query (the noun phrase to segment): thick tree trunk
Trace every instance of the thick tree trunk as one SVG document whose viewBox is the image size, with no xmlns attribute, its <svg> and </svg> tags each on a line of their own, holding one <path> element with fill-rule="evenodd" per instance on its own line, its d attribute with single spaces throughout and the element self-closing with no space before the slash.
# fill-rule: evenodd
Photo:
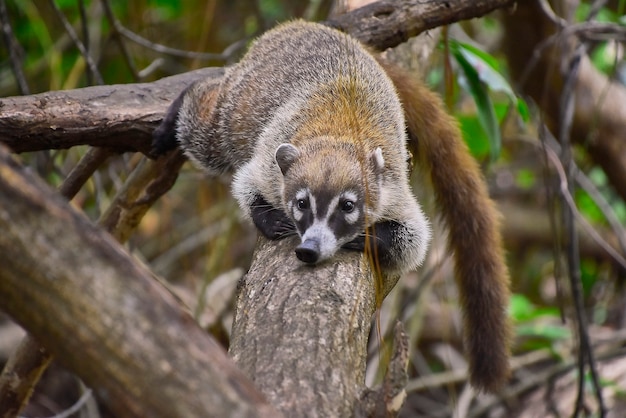
<svg viewBox="0 0 626 418">
<path fill-rule="evenodd" d="M 375 309 L 375 283 L 367 262 L 361 254 L 353 252 L 343 252 L 329 262 L 313 268 L 298 261 L 293 251 L 297 244 L 293 238 L 276 243 L 260 239 L 251 269 L 239 285 L 230 352 L 237 365 L 248 375 L 269 400 L 287 416 L 299 417 L 304 416 L 335 417 L 352 415 L 360 390 L 364 389 L 364 377 L 370 321 Z"/>
<path fill-rule="evenodd" d="M 275 416 L 272 409 L 216 342 L 198 326 L 192 317 L 146 268 L 126 253 L 111 237 L 74 210 L 63 198 L 25 170 L 1 146 L 0 154 L 0 307 L 27 329 L 63 364 L 78 375 L 104 398 L 118 416 L 145 417 Z"/>
</svg>

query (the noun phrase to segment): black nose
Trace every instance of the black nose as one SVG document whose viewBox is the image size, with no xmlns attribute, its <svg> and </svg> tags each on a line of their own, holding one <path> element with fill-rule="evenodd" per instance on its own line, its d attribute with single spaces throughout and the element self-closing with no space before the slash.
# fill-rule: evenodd
<svg viewBox="0 0 626 418">
<path fill-rule="evenodd" d="M 319 243 L 317 240 L 309 239 L 300 244 L 295 250 L 298 259 L 303 262 L 311 264 L 316 263 L 318 260 L 320 255 L 319 248 Z"/>
</svg>

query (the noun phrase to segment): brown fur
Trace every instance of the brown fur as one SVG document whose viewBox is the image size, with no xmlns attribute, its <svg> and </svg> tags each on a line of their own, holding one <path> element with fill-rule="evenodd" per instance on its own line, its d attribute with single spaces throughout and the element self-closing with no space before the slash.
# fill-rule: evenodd
<svg viewBox="0 0 626 418">
<path fill-rule="evenodd" d="M 444 109 L 442 100 L 417 80 L 399 68 L 379 60 L 396 86 L 404 107 L 410 139 L 410 148 L 424 174 L 429 177 L 436 195 L 437 206 L 449 230 L 448 245 L 454 253 L 456 282 L 460 291 L 462 309 L 464 313 L 466 349 L 469 353 L 471 381 L 474 386 L 482 390 L 493 391 L 500 387 L 509 376 L 508 358 L 511 333 L 506 311 L 509 298 L 509 281 L 503 253 L 502 241 L 499 230 L 499 214 L 488 194 L 487 188 L 477 162 L 471 157 L 463 140 L 456 122 Z"/>
</svg>

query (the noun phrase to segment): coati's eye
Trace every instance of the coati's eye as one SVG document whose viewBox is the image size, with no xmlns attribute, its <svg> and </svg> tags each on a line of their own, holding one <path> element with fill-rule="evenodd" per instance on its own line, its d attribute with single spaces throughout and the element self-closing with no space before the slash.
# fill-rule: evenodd
<svg viewBox="0 0 626 418">
<path fill-rule="evenodd" d="M 355 208 L 355 204 L 353 201 L 349 200 L 345 200 L 342 204 L 341 206 L 341 210 L 345 213 L 349 213 L 353 212 Z"/>
<path fill-rule="evenodd" d="M 297 208 L 302 211 L 305 210 L 309 209 L 309 203 L 308 199 L 298 199 L 297 202 Z"/>
</svg>

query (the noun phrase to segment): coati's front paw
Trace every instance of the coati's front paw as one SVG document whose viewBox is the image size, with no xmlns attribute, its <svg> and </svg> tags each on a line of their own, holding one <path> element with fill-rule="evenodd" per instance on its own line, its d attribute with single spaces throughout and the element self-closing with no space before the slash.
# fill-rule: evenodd
<svg viewBox="0 0 626 418">
<path fill-rule="evenodd" d="M 376 224 L 368 228 L 366 233 L 359 236 L 341 247 L 345 249 L 364 252 L 367 248 L 370 255 L 377 257 L 380 265 L 386 265 L 392 262 L 392 250 L 394 243 L 394 237 L 402 226 L 394 221 L 383 221 Z"/>
<path fill-rule="evenodd" d="M 295 226 L 283 211 L 276 208 L 271 205 L 262 197 L 258 196 L 251 206 L 251 216 L 255 225 L 265 237 L 271 240 L 277 240 L 293 234 L 295 230 Z"/>
</svg>

